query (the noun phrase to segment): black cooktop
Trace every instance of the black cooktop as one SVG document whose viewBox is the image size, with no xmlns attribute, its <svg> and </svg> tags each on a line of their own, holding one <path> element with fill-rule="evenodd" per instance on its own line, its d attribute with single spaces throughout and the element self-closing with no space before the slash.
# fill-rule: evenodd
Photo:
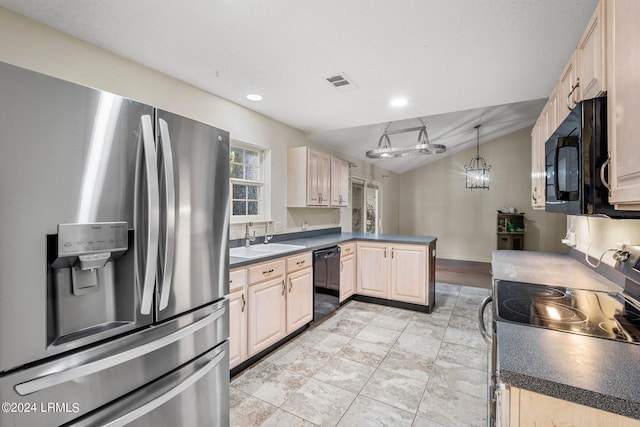
<svg viewBox="0 0 640 427">
<path fill-rule="evenodd" d="M 640 310 L 620 293 L 587 290 L 505 281 L 496 281 L 495 305 L 498 320 L 526 324 L 555 330 L 636 343 L 640 343 Z"/>
</svg>

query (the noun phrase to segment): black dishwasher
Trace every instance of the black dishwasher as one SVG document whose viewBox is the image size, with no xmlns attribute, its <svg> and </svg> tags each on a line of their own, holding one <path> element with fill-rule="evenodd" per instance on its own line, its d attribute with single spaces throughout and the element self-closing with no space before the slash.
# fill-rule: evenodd
<svg viewBox="0 0 640 427">
<path fill-rule="evenodd" d="M 313 252 L 313 271 L 314 293 L 314 322 L 318 321 L 330 314 L 338 308 L 339 304 L 340 280 L 340 248 L 335 246 Z"/>
</svg>

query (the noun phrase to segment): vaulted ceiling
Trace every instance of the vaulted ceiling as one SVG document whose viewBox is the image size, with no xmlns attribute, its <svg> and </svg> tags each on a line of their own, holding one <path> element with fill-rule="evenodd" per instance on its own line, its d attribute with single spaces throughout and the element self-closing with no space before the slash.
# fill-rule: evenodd
<svg viewBox="0 0 640 427">
<path fill-rule="evenodd" d="M 425 120 L 432 143 L 445 144 L 451 153 L 475 144 L 475 124 L 481 124 L 481 142 L 533 125 L 597 4 L 597 0 L 182 0 L 178 1 L 138 0 L 0 0 L 4 7 L 239 104 L 305 132 L 311 140 L 364 160 L 364 152 L 375 147 L 387 123 L 393 129 L 418 126 L 417 116 Z M 382 167 L 401 173 L 447 155 L 438 155 L 377 161 Z M 392 135 L 393 146 L 413 145 L 418 134 Z M 337 88 L 327 81 L 327 77 L 343 73 L 351 84 Z M 403 97 L 408 101 L 404 107 L 391 107 L 390 100 Z M 264 96 L 260 103 L 245 99 L 250 92 Z"/>
</svg>

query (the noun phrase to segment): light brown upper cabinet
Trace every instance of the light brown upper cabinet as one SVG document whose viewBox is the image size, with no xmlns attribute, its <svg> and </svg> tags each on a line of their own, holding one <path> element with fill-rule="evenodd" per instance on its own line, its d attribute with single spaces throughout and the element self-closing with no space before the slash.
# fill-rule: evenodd
<svg viewBox="0 0 640 427">
<path fill-rule="evenodd" d="M 348 162 L 319 151 L 304 147 L 296 147 L 288 150 L 287 179 L 287 207 L 342 207 L 348 205 L 348 177 L 349 171 Z"/>
<path fill-rule="evenodd" d="M 331 156 L 331 206 L 340 207 L 346 207 L 348 204 L 349 180 L 349 165 L 347 161 Z"/>
<path fill-rule="evenodd" d="M 606 50 L 605 39 L 606 41 L 605 24 L 606 8 L 605 1 L 601 1 L 596 8 L 577 46 L 577 77 L 578 81 L 577 96 L 577 100 L 591 99 L 604 94 L 606 90 L 606 68 L 605 64 L 606 56 Z"/>
<path fill-rule="evenodd" d="M 637 122 L 640 115 L 640 28 L 640 2 L 636 0 L 608 0 L 606 9 L 607 45 L 608 129 L 608 143 L 611 157 L 609 167 L 610 201 L 617 209 L 624 210 L 628 209 L 640 210 L 640 163 L 637 158 L 640 147 L 640 129 Z"/>
<path fill-rule="evenodd" d="M 577 50 L 571 55 L 570 59 L 562 73 L 558 85 L 558 124 L 560 124 L 568 115 L 571 110 L 576 106 L 578 99 L 579 86 L 577 84 L 576 64 L 577 60 Z"/>
<path fill-rule="evenodd" d="M 545 209 L 545 182 L 544 149 L 544 141 L 542 138 L 541 130 L 542 126 L 541 120 L 538 120 L 532 129 L 531 135 L 532 141 L 532 152 L 531 193 L 531 204 L 533 209 Z"/>
</svg>

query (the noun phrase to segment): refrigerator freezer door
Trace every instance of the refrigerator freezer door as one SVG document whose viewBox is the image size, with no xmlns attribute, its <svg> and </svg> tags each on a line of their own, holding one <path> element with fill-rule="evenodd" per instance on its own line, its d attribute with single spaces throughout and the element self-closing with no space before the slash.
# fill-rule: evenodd
<svg viewBox="0 0 640 427">
<path fill-rule="evenodd" d="M 84 87 L 6 64 L 0 63 L 0 195 L 1 202 L 0 247 L 0 367 L 0 373 L 77 347 L 151 323 L 153 317 L 141 315 L 139 309 L 139 292 L 128 284 L 124 290 L 119 287 L 122 282 L 116 268 L 105 272 L 114 276 L 115 287 L 106 292 L 105 304 L 84 305 L 84 310 L 96 315 L 95 307 L 111 310 L 102 317 L 116 326 L 123 313 L 116 300 L 118 294 L 134 295 L 125 308 L 128 313 L 121 325 L 94 336 L 84 336 L 80 341 L 71 340 L 55 346 L 55 299 L 67 294 L 70 304 L 95 297 L 96 292 L 81 296 L 73 295 L 71 285 L 64 289 L 50 284 L 70 279 L 71 275 L 61 269 L 56 272 L 48 268 L 47 247 L 50 237 L 56 235 L 58 224 L 74 223 L 127 222 L 129 229 L 133 227 L 134 178 L 139 137 L 140 117 L 154 114 L 151 107 L 108 93 Z"/>
<path fill-rule="evenodd" d="M 174 371 L 178 367 L 190 362 L 213 348 L 219 348 L 228 336 L 228 301 L 225 299 L 217 303 L 164 323 L 62 358 L 0 376 L 0 401 L 14 405 L 16 411 L 0 412 L 0 426 L 43 426 L 60 425 L 86 415 L 133 391 L 151 384 Z M 228 381 L 229 370 L 227 356 L 220 363 Z M 211 406 L 215 400 L 210 394 L 202 393 L 211 399 Z M 20 410 L 28 407 L 29 411 Z"/>
<path fill-rule="evenodd" d="M 132 394 L 101 409 L 91 416 L 72 422 L 69 426 L 78 427 L 100 426 L 109 427 L 118 427 L 126 425 L 130 427 L 185 426 L 229 426 L 229 400 L 228 341 L 211 351 L 163 378 Z"/>
<path fill-rule="evenodd" d="M 174 212 L 161 213 L 161 226 L 159 268 L 157 294 L 159 320 L 167 319 L 224 297 L 228 292 L 229 184 L 229 134 L 214 127 L 167 112 L 158 109 L 157 114 L 156 133 L 159 140 L 160 162 L 161 203 L 169 207 L 172 194 L 174 198 Z M 165 166 L 168 155 L 172 160 L 172 169 Z M 171 151 L 162 145 L 170 140 Z M 171 275 L 163 274 L 172 268 Z M 173 177 L 173 192 L 170 187 L 172 183 Z"/>
</svg>

